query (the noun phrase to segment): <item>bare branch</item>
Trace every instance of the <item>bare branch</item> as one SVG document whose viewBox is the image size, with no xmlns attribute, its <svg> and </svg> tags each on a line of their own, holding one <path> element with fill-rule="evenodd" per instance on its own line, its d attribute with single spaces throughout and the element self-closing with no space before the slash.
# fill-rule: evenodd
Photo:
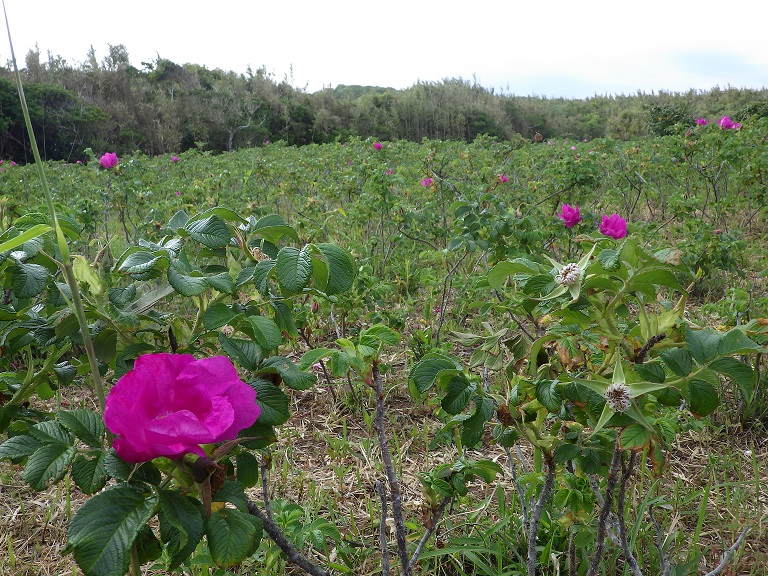
<svg viewBox="0 0 768 576">
<path fill-rule="evenodd" d="M 553 455 L 545 452 L 544 459 L 547 466 L 547 471 L 544 484 L 541 491 L 538 499 L 533 507 L 528 534 L 528 553 L 527 566 L 529 576 L 536 576 L 536 546 L 539 524 L 544 505 L 545 504 L 553 485 L 555 472 L 555 464 Z"/>
<path fill-rule="evenodd" d="M 380 525 L 379 529 L 382 572 L 383 576 L 390 576 L 390 565 L 389 552 L 387 544 L 386 523 L 388 511 L 388 505 L 386 487 L 383 483 L 376 481 L 375 486 L 380 499 L 381 507 Z"/>
<path fill-rule="evenodd" d="M 402 497 L 397 476 L 395 472 L 384 426 L 385 407 L 383 385 L 381 375 L 375 362 L 372 368 L 374 390 L 377 400 L 376 413 L 374 426 L 377 432 L 383 463 L 389 486 L 389 490 L 392 507 L 398 553 L 401 563 L 403 576 L 413 576 L 408 556 L 406 535 L 402 507 Z"/>
<path fill-rule="evenodd" d="M 704 576 L 716 576 L 722 572 L 732 556 L 742 543 L 746 535 L 752 527 L 748 525 L 741 533 L 731 547 L 728 548 L 723 556 L 720 563 L 711 571 L 705 574 Z"/>
<path fill-rule="evenodd" d="M 430 520 L 430 526 L 425 532 L 418 544 L 413 554 L 409 563 L 410 568 L 413 568 L 422 552 L 425 545 L 435 531 L 442 516 L 445 510 L 452 501 L 454 497 L 450 496 L 443 499 Z"/>
</svg>

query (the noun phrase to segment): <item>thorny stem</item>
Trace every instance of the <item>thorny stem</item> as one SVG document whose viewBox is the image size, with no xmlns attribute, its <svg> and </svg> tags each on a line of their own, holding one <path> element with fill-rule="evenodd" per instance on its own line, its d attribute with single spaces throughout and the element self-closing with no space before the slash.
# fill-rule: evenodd
<svg viewBox="0 0 768 576">
<path fill-rule="evenodd" d="M 741 533 L 731 547 L 728 548 L 720 562 L 713 570 L 705 574 L 704 576 L 716 576 L 722 572 L 727 564 L 731 557 L 740 546 L 742 543 L 746 535 L 750 530 L 752 526 L 747 526 Z"/>
<path fill-rule="evenodd" d="M 413 554 L 409 563 L 409 567 L 413 568 L 422 552 L 424 547 L 429 539 L 435 531 L 442 516 L 446 508 L 451 504 L 453 497 L 451 496 L 443 499 L 434 513 L 430 521 L 430 526 L 425 532 L 418 544 Z"/>
<path fill-rule="evenodd" d="M 606 527 L 613 501 L 614 492 L 617 482 L 622 460 L 622 452 L 617 438 L 610 469 L 607 480 L 604 502 L 598 518 L 597 532 L 594 555 L 586 576 L 595 576 L 603 554 L 606 532 Z"/>
<path fill-rule="evenodd" d="M 448 292 L 450 291 L 449 282 L 452 287 L 453 275 L 468 254 L 466 251 L 451 268 L 446 275 L 444 280 L 441 301 L 439 322 L 435 337 L 435 341 L 436 345 L 439 345 L 440 339 L 440 333 L 444 322 L 446 305 L 448 297 Z"/>
<path fill-rule="evenodd" d="M 536 545 L 539 525 L 544 506 L 547 500 L 553 486 L 555 471 L 555 464 L 553 455 L 550 453 L 544 453 L 544 459 L 547 469 L 545 481 L 538 499 L 533 507 L 528 534 L 528 542 L 527 567 L 529 576 L 536 576 Z"/>
<path fill-rule="evenodd" d="M 637 561 L 632 552 L 627 539 L 627 534 L 625 518 L 625 504 L 627 483 L 633 474 L 637 456 L 636 452 L 632 451 L 628 462 L 625 468 L 622 460 L 622 475 L 617 500 L 617 512 L 621 545 L 625 558 L 635 576 L 643 576 L 642 571 Z"/>
<path fill-rule="evenodd" d="M 381 375 L 375 362 L 372 367 L 372 372 L 377 403 L 375 421 L 375 428 L 377 432 L 383 463 L 389 486 L 390 499 L 392 504 L 393 517 L 395 528 L 397 546 L 401 564 L 403 576 L 412 576 L 412 570 L 408 556 L 406 536 L 402 508 L 402 496 L 397 476 L 395 472 L 384 426 L 385 407 L 383 385 Z"/>
<path fill-rule="evenodd" d="M 381 511 L 379 531 L 380 545 L 382 572 L 383 576 L 390 576 L 390 565 L 389 552 L 387 544 L 387 538 L 386 523 L 388 511 L 388 505 L 386 487 L 383 483 L 376 480 L 375 487 L 380 499 L 381 507 Z"/>
<path fill-rule="evenodd" d="M 662 537 L 663 531 L 661 525 L 656 518 L 653 511 L 654 507 L 652 504 L 649 508 L 649 515 L 656 530 L 655 543 L 659 555 L 659 559 L 661 574 L 661 576 L 668 576 L 672 568 L 668 558 L 664 551 L 664 547 Z"/>
<path fill-rule="evenodd" d="M 286 555 L 289 562 L 296 565 L 312 576 L 332 576 L 332 573 L 321 568 L 315 565 L 302 554 L 296 548 L 285 536 L 278 525 L 272 520 L 253 502 L 247 498 L 247 506 L 250 514 L 257 517 L 262 521 L 264 530 L 275 543 Z"/>
<path fill-rule="evenodd" d="M 508 460 L 509 466 L 513 481 L 516 487 L 522 510 L 523 520 L 523 525 L 527 530 L 529 521 L 529 507 L 525 495 L 525 491 L 519 481 L 517 473 L 517 467 L 515 463 L 510 448 L 504 445 L 504 450 Z"/>
<path fill-rule="evenodd" d="M 606 527 L 607 535 L 614 545 L 619 546 L 620 542 L 617 534 L 619 530 L 618 522 L 614 514 L 610 513 L 609 518 L 611 525 Z M 590 475 L 589 480 L 597 501 L 598 505 L 601 509 L 604 505 L 604 500 L 600 489 L 594 476 Z"/>
</svg>

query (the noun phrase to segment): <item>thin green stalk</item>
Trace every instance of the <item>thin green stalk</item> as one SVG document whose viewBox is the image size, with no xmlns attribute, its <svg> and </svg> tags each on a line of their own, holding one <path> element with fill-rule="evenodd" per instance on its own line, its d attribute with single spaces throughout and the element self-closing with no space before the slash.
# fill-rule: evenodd
<svg viewBox="0 0 768 576">
<path fill-rule="evenodd" d="M 90 366 L 90 374 L 93 386 L 96 392 L 101 412 L 104 413 L 105 397 L 103 386 L 99 372 L 98 364 L 82 302 L 77 281 L 74 274 L 68 245 L 62 229 L 58 221 L 54 204 L 32 126 L 30 115 L 13 47 L 5 4 L 3 0 L 3 8 L 17 87 L 32 151 L 46 202 L 55 232 L 57 244 L 62 257 L 61 268 L 65 279 L 72 293 L 72 306 L 78 320 Z"/>
</svg>

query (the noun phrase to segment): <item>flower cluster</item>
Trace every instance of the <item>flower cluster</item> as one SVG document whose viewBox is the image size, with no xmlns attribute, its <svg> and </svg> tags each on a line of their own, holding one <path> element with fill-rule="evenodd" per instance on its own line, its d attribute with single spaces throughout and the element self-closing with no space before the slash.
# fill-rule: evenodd
<svg viewBox="0 0 768 576">
<path fill-rule="evenodd" d="M 733 122 L 731 118 L 727 116 L 723 116 L 717 123 L 720 128 L 724 130 L 738 130 L 743 126 L 737 122 Z M 704 118 L 696 118 L 695 121 L 696 125 L 705 126 L 709 124 L 708 120 Z"/>
<path fill-rule="evenodd" d="M 433 179 L 429 177 L 425 177 L 420 181 L 421 186 L 425 187 L 429 187 L 433 184 Z"/>
<path fill-rule="evenodd" d="M 624 238 L 627 234 L 627 224 L 625 219 L 615 213 L 609 216 L 603 214 L 598 229 L 604 235 L 616 239 Z M 579 207 L 577 205 L 563 204 L 560 212 L 556 216 L 562 220 L 565 226 L 570 229 L 577 225 L 582 220 Z"/>
</svg>

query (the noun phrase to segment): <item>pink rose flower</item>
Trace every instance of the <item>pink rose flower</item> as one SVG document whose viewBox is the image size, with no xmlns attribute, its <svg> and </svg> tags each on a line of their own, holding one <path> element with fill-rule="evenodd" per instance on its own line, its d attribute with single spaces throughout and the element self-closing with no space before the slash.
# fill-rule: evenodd
<svg viewBox="0 0 768 576">
<path fill-rule="evenodd" d="M 99 161 L 101 166 L 106 169 L 111 169 L 115 167 L 119 163 L 118 157 L 116 153 L 111 153 L 107 152 L 101 157 Z"/>
<path fill-rule="evenodd" d="M 377 150 L 381 150 L 383 146 L 380 142 L 375 142 L 373 145 L 373 147 Z"/>
<path fill-rule="evenodd" d="M 730 129 L 733 127 L 733 123 L 729 116 L 723 116 L 718 122 L 718 124 L 721 128 L 725 130 Z"/>
<path fill-rule="evenodd" d="M 177 196 L 181 196 L 181 191 L 176 191 L 175 194 Z"/>
<path fill-rule="evenodd" d="M 622 217 L 615 213 L 610 216 L 602 215 L 602 221 L 599 225 L 599 230 L 602 234 L 610 237 L 616 239 L 624 238 L 627 234 L 627 226 L 626 222 Z"/>
<path fill-rule="evenodd" d="M 507 183 L 508 182 L 508 178 L 505 174 L 501 173 L 503 174 L 499 174 L 498 177 L 499 182 L 503 183 Z"/>
<path fill-rule="evenodd" d="M 104 418 L 107 428 L 116 436 L 113 445 L 119 457 L 128 462 L 137 463 L 151 460 L 157 457 L 177 458 L 187 453 L 206 456 L 200 445 L 235 439 L 240 431 L 252 425 L 260 415 L 255 390 L 243 382 L 229 359 L 223 356 L 218 356 L 196 360 L 192 355 L 159 353 L 141 355 L 136 361 L 133 369 L 119 379 L 107 395 Z"/>
<path fill-rule="evenodd" d="M 172 156 L 172 159 L 171 159 L 173 163 L 177 163 L 179 160 L 180 159 L 176 156 Z"/>
<path fill-rule="evenodd" d="M 739 123 L 733 123 L 731 127 L 734 130 L 738 130 L 743 126 Z"/>
<path fill-rule="evenodd" d="M 422 179 L 420 183 L 422 187 L 428 187 L 432 185 L 433 181 L 433 179 L 428 177 L 426 177 Z"/>
<path fill-rule="evenodd" d="M 557 216 L 562 220 L 567 228 L 572 228 L 581 221 L 580 210 L 577 205 L 562 204 L 561 212 Z"/>
<path fill-rule="evenodd" d="M 709 121 L 703 118 L 697 118 L 696 117 L 695 122 L 697 125 L 707 125 Z"/>
</svg>

